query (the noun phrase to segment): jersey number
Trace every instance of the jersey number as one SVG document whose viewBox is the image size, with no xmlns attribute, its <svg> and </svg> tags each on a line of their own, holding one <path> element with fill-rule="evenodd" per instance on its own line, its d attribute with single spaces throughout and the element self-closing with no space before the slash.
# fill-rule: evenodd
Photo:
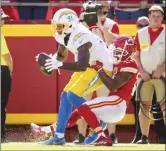
<svg viewBox="0 0 166 151">
<path fill-rule="evenodd" d="M 69 22 L 73 21 L 73 17 L 71 16 L 67 16 L 67 18 Z"/>
</svg>

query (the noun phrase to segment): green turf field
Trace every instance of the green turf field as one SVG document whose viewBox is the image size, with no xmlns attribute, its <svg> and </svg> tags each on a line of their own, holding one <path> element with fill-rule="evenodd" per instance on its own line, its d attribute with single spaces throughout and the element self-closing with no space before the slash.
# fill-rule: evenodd
<svg viewBox="0 0 166 151">
<path fill-rule="evenodd" d="M 123 150 L 130 151 L 140 150 L 149 151 L 165 151 L 165 145 L 155 145 L 157 144 L 142 145 L 124 144 L 118 144 L 111 147 L 99 147 L 91 146 L 79 145 L 75 145 L 68 143 L 67 145 L 63 146 L 50 146 L 42 145 L 35 143 L 5 143 L 1 145 L 3 151 L 4 150 L 37 150 L 70 150 L 90 150 L 108 150 L 119 151 Z"/>
</svg>

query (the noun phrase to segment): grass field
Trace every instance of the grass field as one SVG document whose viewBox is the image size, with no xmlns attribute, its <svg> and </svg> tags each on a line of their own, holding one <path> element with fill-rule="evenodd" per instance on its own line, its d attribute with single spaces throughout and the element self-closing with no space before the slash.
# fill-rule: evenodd
<svg viewBox="0 0 166 151">
<path fill-rule="evenodd" d="M 55 151 L 62 150 L 90 150 L 101 150 L 118 151 L 124 150 L 127 151 L 134 151 L 138 150 L 149 151 L 165 151 L 165 145 L 158 145 L 154 144 L 144 145 L 122 144 L 118 144 L 111 147 L 98 147 L 92 146 L 78 145 L 74 145 L 70 143 L 69 143 L 64 146 L 50 146 L 42 145 L 35 143 L 3 143 L 1 147 L 2 150 L 35 150 L 57 150 Z"/>
</svg>

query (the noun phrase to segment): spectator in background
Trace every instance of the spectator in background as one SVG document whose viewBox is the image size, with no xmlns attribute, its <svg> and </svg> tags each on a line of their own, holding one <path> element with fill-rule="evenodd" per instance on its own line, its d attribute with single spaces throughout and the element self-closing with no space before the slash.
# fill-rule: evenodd
<svg viewBox="0 0 166 151">
<path fill-rule="evenodd" d="M 157 143 L 162 143 L 166 142 L 166 128 L 164 124 L 164 120 L 162 118 L 163 115 L 161 114 L 155 114 L 154 112 L 153 117 L 154 115 L 154 119 L 162 119 L 160 120 L 156 120 L 154 121 L 155 125 L 156 132 L 158 137 Z M 140 140 L 142 135 L 140 126 L 138 114 L 140 107 L 140 103 L 141 102 L 137 101 L 136 95 L 134 95 L 132 101 L 134 106 L 135 122 L 136 132 L 134 140 L 133 139 L 132 143 L 136 143 L 139 139 Z M 148 17 L 144 16 L 139 18 L 138 19 L 136 23 L 136 26 L 138 30 L 140 30 L 145 27 L 149 26 L 149 21 Z M 160 105 L 156 105 L 156 110 L 154 111 L 161 113 L 161 109 Z M 156 104 L 156 96 L 154 93 L 152 104 Z"/>
<path fill-rule="evenodd" d="M 120 7 L 120 5 L 118 5 L 124 1 L 117 0 L 113 0 L 111 5 L 112 7 L 109 13 L 109 17 L 111 18 L 115 18 L 115 16 L 117 20 L 137 20 L 139 17 L 144 16 L 148 16 L 148 0 L 140 0 L 139 3 L 139 8 L 135 8 L 127 6 L 128 3 L 126 3 L 126 7 Z M 131 2 L 130 4 L 132 4 Z"/>
<path fill-rule="evenodd" d="M 116 10 L 119 6 L 120 2 L 120 0 L 112 0 L 111 3 L 111 8 L 110 9 L 107 17 L 111 19 L 116 20 Z"/>
<path fill-rule="evenodd" d="M 149 26 L 144 28 L 143 29 L 138 31 L 136 38 L 137 45 L 137 50 L 135 57 L 136 62 L 139 68 L 139 72 L 141 76 L 139 80 L 144 80 L 144 82 L 140 91 L 140 93 L 141 101 L 147 106 L 151 106 L 152 104 L 152 100 L 155 89 L 157 100 L 157 102 L 160 102 L 161 108 L 163 112 L 163 117 L 165 117 L 165 97 L 163 101 L 163 97 L 165 96 L 165 84 L 160 80 L 161 76 L 165 77 L 165 51 L 166 53 L 165 46 L 165 28 L 162 24 L 164 13 L 163 9 L 158 5 L 153 5 L 149 10 Z M 137 144 L 146 144 L 149 142 L 148 139 L 150 124 L 150 112 L 151 108 L 145 109 L 141 103 L 141 108 L 139 112 L 139 116 L 141 131 L 142 135 L 141 140 L 138 141 Z"/>
<path fill-rule="evenodd" d="M 152 1 L 156 4 L 162 4 L 164 0 L 154 0 Z"/>
<path fill-rule="evenodd" d="M 46 6 L 20 6 L 18 7 L 18 11 L 20 19 L 21 20 L 45 20 L 48 7 Z M 17 0 L 17 2 L 28 3 L 48 3 L 48 0 Z"/>
<path fill-rule="evenodd" d="M 6 128 L 5 124 L 6 118 L 6 107 L 8 103 L 9 94 L 11 89 L 11 74 L 13 70 L 13 63 L 12 58 L 9 51 L 4 37 L 1 31 L 1 142 L 6 142 Z M 1 21 L 0 23 L 1 27 L 3 26 L 4 22 L 9 16 L 4 13 L 2 9 L 1 10 Z"/>
</svg>

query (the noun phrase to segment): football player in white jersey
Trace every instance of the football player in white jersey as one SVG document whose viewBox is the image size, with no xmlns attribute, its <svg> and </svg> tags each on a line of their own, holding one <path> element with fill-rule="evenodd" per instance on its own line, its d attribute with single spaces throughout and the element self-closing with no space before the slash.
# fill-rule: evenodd
<svg viewBox="0 0 166 151">
<path fill-rule="evenodd" d="M 72 76 L 71 79 L 64 89 L 62 93 L 60 101 L 60 105 L 57 126 L 56 131 L 53 138 L 47 141 L 41 142 L 43 144 L 52 145 L 54 144 L 61 145 L 65 144 L 65 140 L 64 135 L 67 122 L 71 114 L 73 106 L 77 108 L 83 103 L 85 102 L 83 96 L 94 91 L 102 86 L 103 84 L 96 70 L 91 67 L 91 62 L 99 61 L 103 63 L 103 68 L 109 76 L 111 76 L 113 67 L 111 59 L 109 55 L 109 51 L 105 43 L 79 22 L 77 15 L 74 11 L 70 9 L 65 8 L 57 11 L 54 15 L 52 21 L 52 28 L 54 31 L 54 36 L 56 40 L 59 44 L 58 52 L 50 59 L 48 59 L 45 65 L 46 69 L 49 71 L 60 69 L 63 69 L 75 72 Z M 67 56 L 68 50 L 72 52 L 75 56 L 77 61 L 75 62 L 63 62 Z"/>
</svg>

